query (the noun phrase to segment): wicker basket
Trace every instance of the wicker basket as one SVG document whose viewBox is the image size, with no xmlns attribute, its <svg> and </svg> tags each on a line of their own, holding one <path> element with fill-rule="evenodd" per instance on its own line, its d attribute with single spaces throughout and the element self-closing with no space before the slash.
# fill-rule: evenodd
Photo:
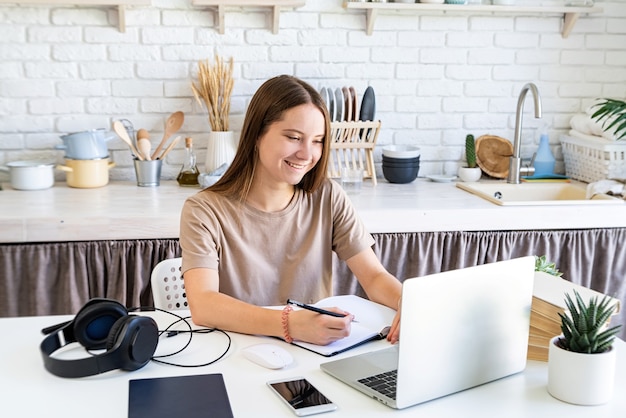
<svg viewBox="0 0 626 418">
<path fill-rule="evenodd" d="M 567 136 L 563 135 L 561 139 L 566 174 L 574 179 L 589 183 L 605 179 L 626 179 L 626 142 L 619 142 L 606 140 L 602 138 L 595 140 Z"/>
</svg>

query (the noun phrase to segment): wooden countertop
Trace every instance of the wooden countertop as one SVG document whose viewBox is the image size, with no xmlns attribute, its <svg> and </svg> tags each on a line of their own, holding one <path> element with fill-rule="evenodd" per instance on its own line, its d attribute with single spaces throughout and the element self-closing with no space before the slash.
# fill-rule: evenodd
<svg viewBox="0 0 626 418">
<path fill-rule="evenodd" d="M 56 183 L 52 188 L 39 191 L 14 191 L 6 182 L 0 192 L 0 243 L 86 241 L 103 240 L 178 238 L 180 211 L 185 199 L 201 189 L 179 187 L 175 181 L 162 181 L 159 187 L 137 187 L 135 182 L 112 182 L 103 188 L 87 189 L 70 188 L 64 183 Z M 350 196 L 370 233 L 527 230 L 572 229 L 626 227 L 626 205 L 562 206 L 499 206 L 457 188 L 454 183 L 436 183 L 421 178 L 410 184 L 391 184 L 381 179 L 376 187 L 366 180 L 360 193 Z"/>
</svg>

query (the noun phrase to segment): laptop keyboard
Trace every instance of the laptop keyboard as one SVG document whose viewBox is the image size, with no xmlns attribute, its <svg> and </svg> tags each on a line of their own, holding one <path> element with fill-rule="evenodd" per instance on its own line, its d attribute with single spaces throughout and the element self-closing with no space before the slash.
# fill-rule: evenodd
<svg viewBox="0 0 626 418">
<path fill-rule="evenodd" d="M 396 400 L 396 390 L 397 374 L 397 370 L 393 370 L 358 380 L 359 383 L 363 384 L 384 395 L 392 399 Z"/>
</svg>

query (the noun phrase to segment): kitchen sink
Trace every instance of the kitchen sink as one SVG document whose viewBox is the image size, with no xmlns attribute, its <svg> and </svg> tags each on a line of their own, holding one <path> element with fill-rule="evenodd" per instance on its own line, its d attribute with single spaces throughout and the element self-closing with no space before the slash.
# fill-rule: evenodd
<svg viewBox="0 0 626 418">
<path fill-rule="evenodd" d="M 457 187 L 470 193 L 474 194 L 495 204 L 505 206 L 509 205 L 513 206 L 562 205 L 587 205 L 610 204 L 625 204 L 623 199 L 604 194 L 597 194 L 591 199 L 586 199 L 586 188 L 584 184 L 560 183 L 527 183 L 513 184 L 497 181 L 491 182 L 482 182 L 470 183 L 460 182 L 456 184 Z"/>
</svg>

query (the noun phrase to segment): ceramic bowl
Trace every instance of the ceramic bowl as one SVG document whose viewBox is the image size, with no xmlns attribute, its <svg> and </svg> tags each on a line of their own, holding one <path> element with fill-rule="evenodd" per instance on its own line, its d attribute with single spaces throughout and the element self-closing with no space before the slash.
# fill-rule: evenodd
<svg viewBox="0 0 626 418">
<path fill-rule="evenodd" d="M 383 163 L 382 169 L 385 179 L 391 183 L 395 183 L 402 184 L 409 183 L 413 181 L 417 178 L 419 171 L 419 163 L 412 165 L 399 166 L 395 166 Z"/>
<path fill-rule="evenodd" d="M 386 157 L 397 158 L 414 158 L 420 156 L 420 148 L 415 146 L 409 145 L 389 145 L 382 148 L 382 155 Z"/>
<path fill-rule="evenodd" d="M 412 158 L 394 158 L 383 155 L 382 157 L 382 161 L 383 165 L 415 165 L 415 164 L 419 165 L 420 160 L 420 156 Z"/>
</svg>

